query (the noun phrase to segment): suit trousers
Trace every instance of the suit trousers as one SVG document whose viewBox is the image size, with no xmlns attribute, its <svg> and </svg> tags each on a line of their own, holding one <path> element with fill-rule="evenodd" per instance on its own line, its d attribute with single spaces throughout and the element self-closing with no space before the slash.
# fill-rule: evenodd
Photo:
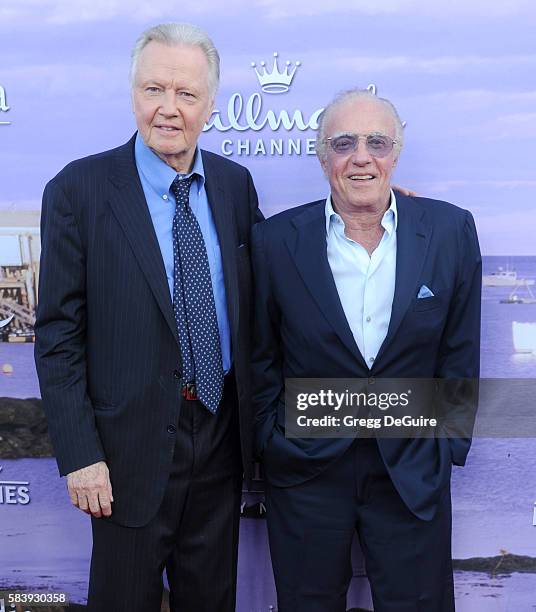
<svg viewBox="0 0 536 612">
<path fill-rule="evenodd" d="M 170 587 L 170 608 L 172 612 L 235 612 L 239 520 L 242 478 L 236 392 L 234 374 L 226 377 L 222 402 L 215 416 L 197 401 L 182 401 L 173 461 L 165 494 L 158 512 L 146 526 L 135 528 L 120 526 L 106 519 L 92 519 L 93 544 L 87 609 L 91 612 L 160 612 L 163 591 L 163 573 L 165 569 Z"/>
<path fill-rule="evenodd" d="M 454 612 L 454 603 L 451 552 L 451 517 L 450 484 L 442 491 L 439 509 L 431 521 L 420 520 L 406 507 L 396 490 L 387 472 L 375 439 L 363 439 L 355 441 L 347 451 L 318 476 L 302 484 L 284 488 L 267 485 L 267 516 L 270 545 L 278 598 L 278 612 L 345 612 L 346 597 L 351 577 L 351 543 L 356 530 L 363 550 L 368 578 L 371 584 L 375 612 Z"/>
</svg>

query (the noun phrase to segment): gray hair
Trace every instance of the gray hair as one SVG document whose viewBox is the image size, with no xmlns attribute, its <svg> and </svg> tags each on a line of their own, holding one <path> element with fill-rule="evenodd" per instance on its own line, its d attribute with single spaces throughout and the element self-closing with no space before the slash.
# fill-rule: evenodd
<svg viewBox="0 0 536 612">
<path fill-rule="evenodd" d="M 402 122 L 394 105 L 388 99 L 377 96 L 368 89 L 363 89 L 355 88 L 337 94 L 329 104 L 325 107 L 323 113 L 319 116 L 317 135 L 315 149 L 320 160 L 324 160 L 326 156 L 325 126 L 327 119 L 337 107 L 348 101 L 355 100 L 369 100 L 381 104 L 392 115 L 395 125 L 395 138 L 396 142 L 395 147 L 399 153 L 403 145 L 403 127 Z"/>
<path fill-rule="evenodd" d="M 220 59 L 219 54 L 208 34 L 199 27 L 185 23 L 168 23 L 154 26 L 144 31 L 137 40 L 131 54 L 130 80 L 133 85 L 137 67 L 138 60 L 142 51 L 151 41 L 155 41 L 172 46 L 176 45 L 197 46 L 204 52 L 208 65 L 208 84 L 211 95 L 215 95 L 219 85 L 220 67 Z"/>
</svg>

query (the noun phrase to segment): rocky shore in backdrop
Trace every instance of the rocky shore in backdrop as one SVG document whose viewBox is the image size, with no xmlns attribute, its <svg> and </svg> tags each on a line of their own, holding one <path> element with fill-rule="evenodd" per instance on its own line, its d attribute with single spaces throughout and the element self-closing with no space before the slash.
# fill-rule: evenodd
<svg viewBox="0 0 536 612">
<path fill-rule="evenodd" d="M 0 458 L 7 459 L 12 459 L 36 457 L 48 457 L 53 456 L 53 450 L 49 439 L 46 419 L 41 404 L 41 400 L 37 398 L 21 399 L 0 397 Z"/>
<path fill-rule="evenodd" d="M 456 571 L 464 571 L 488 573 L 494 576 L 509 574 L 516 572 L 523 573 L 536 573 L 536 557 L 517 555 L 509 553 L 493 557 L 478 557 L 463 559 L 453 559 L 453 569 Z"/>
</svg>

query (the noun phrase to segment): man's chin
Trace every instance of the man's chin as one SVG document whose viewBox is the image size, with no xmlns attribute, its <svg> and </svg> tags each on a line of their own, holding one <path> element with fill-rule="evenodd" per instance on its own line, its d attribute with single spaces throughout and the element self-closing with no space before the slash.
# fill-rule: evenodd
<svg viewBox="0 0 536 612">
<path fill-rule="evenodd" d="M 193 151 L 183 144 L 182 146 L 166 147 L 167 146 L 150 147 L 157 156 L 168 165 L 180 173 L 185 173 L 189 171 L 191 162 L 193 158 Z"/>
<path fill-rule="evenodd" d="M 175 138 L 174 140 L 166 139 L 155 139 L 149 145 L 157 155 L 169 155 L 178 156 L 186 154 L 188 150 L 183 138 Z"/>
</svg>

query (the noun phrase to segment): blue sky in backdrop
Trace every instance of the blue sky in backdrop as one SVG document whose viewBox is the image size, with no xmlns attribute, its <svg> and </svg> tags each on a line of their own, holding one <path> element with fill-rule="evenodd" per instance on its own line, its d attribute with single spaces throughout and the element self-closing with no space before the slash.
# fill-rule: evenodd
<svg viewBox="0 0 536 612">
<path fill-rule="evenodd" d="M 301 112 L 306 121 L 340 89 L 376 84 L 378 94 L 392 99 L 406 123 L 405 145 L 394 180 L 427 196 L 445 199 L 471 210 L 476 219 L 484 254 L 536 254 L 536 168 L 534 148 L 536 137 L 536 4 L 531 0 L 438 0 L 434 2 L 419 0 L 368 2 L 287 0 L 182 2 L 171 12 L 168 0 L 133 1 L 103 0 L 3 0 L 0 6 L 0 81 L 9 111 L 0 112 L 0 120 L 12 123 L 0 127 L 0 210 L 38 210 L 44 184 L 70 160 L 126 142 L 134 130 L 127 76 L 130 50 L 138 34 L 150 24 L 173 20 L 196 23 L 210 32 L 222 56 L 222 80 L 216 106 L 225 122 L 230 97 L 238 92 L 245 104 L 254 93 L 259 95 L 262 113 Z M 202 145 L 219 153 L 225 138 L 232 141 L 230 158 L 249 166 L 254 176 L 266 214 L 327 195 L 327 184 L 313 155 L 252 155 L 259 139 L 267 149 L 271 139 L 302 140 L 314 137 L 314 130 L 252 130 L 220 132 L 213 128 L 202 136 Z M 277 50 L 281 63 L 301 61 L 288 92 L 277 95 L 263 93 L 250 62 L 271 64 Z M 238 155 L 238 141 L 249 141 L 250 155 Z"/>
</svg>

